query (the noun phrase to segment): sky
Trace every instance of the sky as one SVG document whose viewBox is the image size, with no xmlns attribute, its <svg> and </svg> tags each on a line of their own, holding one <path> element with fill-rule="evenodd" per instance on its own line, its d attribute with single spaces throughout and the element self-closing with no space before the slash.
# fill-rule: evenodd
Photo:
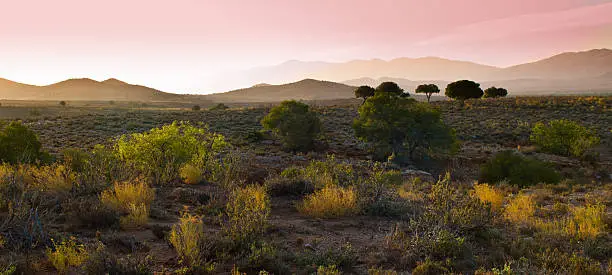
<svg viewBox="0 0 612 275">
<path fill-rule="evenodd" d="M 144 85 L 165 91 L 180 93 L 208 93 L 234 89 L 230 75 L 256 67 L 275 65 L 290 60 L 339 62 L 358 59 L 436 56 L 498 66 L 507 66 L 533 61 L 567 51 L 579 51 L 597 48 L 612 48 L 612 0 L 222 0 L 88 0 L 0 0 L 0 77 L 28 84 L 45 85 L 71 78 L 88 78 L 102 80 L 113 77 L 130 83 Z"/>
</svg>

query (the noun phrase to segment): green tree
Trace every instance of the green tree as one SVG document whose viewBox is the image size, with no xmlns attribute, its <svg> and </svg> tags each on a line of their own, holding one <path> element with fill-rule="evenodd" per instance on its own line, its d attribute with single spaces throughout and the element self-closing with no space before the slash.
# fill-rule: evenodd
<svg viewBox="0 0 612 275">
<path fill-rule="evenodd" d="M 508 93 L 506 89 L 502 88 L 497 88 L 493 86 L 484 90 L 484 98 L 492 98 L 503 97 L 507 96 Z"/>
<path fill-rule="evenodd" d="M 361 86 L 356 89 L 355 89 L 354 93 L 356 98 L 363 98 L 363 104 L 369 97 L 374 96 L 376 90 L 373 88 L 369 86 Z"/>
<path fill-rule="evenodd" d="M 416 88 L 415 93 L 422 93 L 426 95 L 428 103 L 429 101 L 430 103 L 430 99 L 433 93 L 438 93 L 441 91 L 440 90 L 437 85 L 433 84 L 424 84 L 420 85 Z"/>
<path fill-rule="evenodd" d="M 398 97 L 403 95 L 404 94 L 404 90 L 398 86 L 398 84 L 394 82 L 383 82 L 377 87 L 375 91 L 377 93 L 381 92 L 390 94 Z"/>
<path fill-rule="evenodd" d="M 543 151 L 566 156 L 572 156 L 579 157 L 583 156 L 586 151 L 599 143 L 600 139 L 593 130 L 588 129 L 574 121 L 566 120 L 553 120 L 548 123 L 548 125 L 541 123 L 536 123 L 533 129 L 530 138 L 531 141 L 540 147 Z"/>
<path fill-rule="evenodd" d="M 5 162 L 13 164 L 20 163 L 33 163 L 37 161 L 47 161 L 50 157 L 46 152 L 41 151 L 42 145 L 37 136 L 36 133 L 21 123 L 13 121 L 7 125 L 0 125 L 0 162 Z"/>
<path fill-rule="evenodd" d="M 307 151 L 313 148 L 315 138 L 321 133 L 321 123 L 316 113 L 309 111 L 309 105 L 292 100 L 288 101 L 284 101 L 279 105 L 271 109 L 270 113 L 265 116 L 261 121 L 262 126 L 266 129 L 271 130 L 275 133 L 280 136 L 284 146 L 288 149 L 296 151 Z"/>
<path fill-rule="evenodd" d="M 382 93 L 378 92 L 375 96 L 370 98 L 359 109 L 359 117 L 354 121 L 353 127 L 357 136 L 361 139 L 374 145 L 381 157 L 387 157 L 394 156 L 394 160 L 399 163 L 404 163 L 409 159 L 414 160 L 416 151 L 420 150 L 426 153 L 443 153 L 454 152 L 457 145 L 453 128 L 449 128 L 442 122 L 440 112 L 428 104 L 420 103 L 413 99 L 399 97 L 392 93 Z"/>
<path fill-rule="evenodd" d="M 464 100 L 474 98 L 481 98 L 485 92 L 480 88 L 480 84 L 473 81 L 467 80 L 461 80 L 459 81 L 453 82 L 447 85 L 445 92 L 445 95 L 450 98 L 460 100 Z"/>
</svg>

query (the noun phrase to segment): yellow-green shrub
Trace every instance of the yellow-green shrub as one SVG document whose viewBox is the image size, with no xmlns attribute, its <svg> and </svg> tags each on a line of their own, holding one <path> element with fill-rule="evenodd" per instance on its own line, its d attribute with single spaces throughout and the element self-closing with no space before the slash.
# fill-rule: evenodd
<svg viewBox="0 0 612 275">
<path fill-rule="evenodd" d="M 204 229 L 202 220 L 198 217 L 185 213 L 178 223 L 173 226 L 169 236 L 169 240 L 175 249 L 178 255 L 185 261 L 191 265 L 198 265 L 201 260 L 201 245 L 204 238 Z"/>
<path fill-rule="evenodd" d="M 226 213 L 229 219 L 224 229 L 227 234 L 237 243 L 246 244 L 250 242 L 264 233 L 268 224 L 268 217 L 271 209 L 269 196 L 263 186 L 252 185 L 242 188 L 238 188 L 232 191 L 226 206 Z"/>
<path fill-rule="evenodd" d="M 498 211 L 502 208 L 503 204 L 504 194 L 499 190 L 494 187 L 489 185 L 485 183 L 486 184 L 475 184 L 473 188 L 473 195 L 478 198 L 481 202 L 485 203 L 490 204 L 492 210 Z"/>
<path fill-rule="evenodd" d="M 106 190 L 100 195 L 100 201 L 105 205 L 119 212 L 125 213 L 128 215 L 121 218 L 120 222 L 123 228 L 131 228 L 141 226 L 147 223 L 150 206 L 155 196 L 154 190 L 148 186 L 148 184 L 141 180 L 134 183 L 129 182 L 115 183 L 114 188 Z"/>
<path fill-rule="evenodd" d="M 504 210 L 504 214 L 505 218 L 512 222 L 517 223 L 528 223 L 532 222 L 535 212 L 536 208 L 536 204 L 531 195 L 520 194 L 513 198 L 512 198 Z"/>
<path fill-rule="evenodd" d="M 63 241 L 59 244 L 54 243 L 55 249 L 48 248 L 46 251 L 46 255 L 51 263 L 56 269 L 60 274 L 66 274 L 70 267 L 78 267 L 82 265 L 88 258 L 88 254 L 86 250 L 83 245 L 76 244 L 75 240 L 76 239 L 72 238 L 67 241 Z"/>
<path fill-rule="evenodd" d="M 189 184 L 197 184 L 201 182 L 203 178 L 203 174 L 201 169 L 191 164 L 187 163 L 188 164 L 183 165 L 180 170 L 180 176 L 184 183 Z"/>
<path fill-rule="evenodd" d="M 319 190 L 312 194 L 308 195 L 298 207 L 298 210 L 303 214 L 313 217 L 322 218 L 346 216 L 354 214 L 358 211 L 357 202 L 357 195 L 352 188 L 346 188 L 335 186 L 327 186 L 320 190 Z"/>
<path fill-rule="evenodd" d="M 606 226 L 604 221 L 605 211 L 605 205 L 588 205 L 584 207 L 576 207 L 571 209 L 572 217 L 568 222 L 566 230 L 569 234 L 579 237 L 579 238 L 594 237 L 601 233 L 605 232 Z"/>
</svg>

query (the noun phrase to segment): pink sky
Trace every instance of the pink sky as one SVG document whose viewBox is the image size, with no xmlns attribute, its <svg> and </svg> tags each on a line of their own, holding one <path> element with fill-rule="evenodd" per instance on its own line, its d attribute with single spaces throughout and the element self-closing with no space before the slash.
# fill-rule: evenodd
<svg viewBox="0 0 612 275">
<path fill-rule="evenodd" d="M 597 48 L 612 48 L 612 1 L 596 0 L 430 0 L 376 1 L 354 0 L 146 0 L 116 0 L 94 1 L 72 0 L 0 0 L 0 77 L 22 82 L 41 85 L 76 77 L 87 77 L 99 80 L 115 77 L 131 83 L 142 84 L 172 92 L 208 93 L 233 88 L 230 79 L 223 79 L 223 72 L 277 64 L 289 60 L 341 61 L 358 59 L 435 56 L 472 61 L 492 65 L 505 66 L 534 60 L 566 51 L 576 51 Z"/>
</svg>

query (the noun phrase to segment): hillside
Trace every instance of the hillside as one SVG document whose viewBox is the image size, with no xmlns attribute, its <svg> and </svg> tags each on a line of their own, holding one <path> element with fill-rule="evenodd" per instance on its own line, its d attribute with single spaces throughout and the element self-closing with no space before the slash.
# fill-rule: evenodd
<svg viewBox="0 0 612 275">
<path fill-rule="evenodd" d="M 0 98 L 11 100 L 56 100 L 89 101 L 163 101 L 203 101 L 202 96 L 193 96 L 168 93 L 140 85 L 134 85 L 112 78 L 101 82 L 86 78 L 82 79 L 71 79 L 45 86 L 34 86 L 11 81 L 4 79 L 0 79 Z"/>
<path fill-rule="evenodd" d="M 301 100 L 324 100 L 345 98 L 349 98 L 353 97 L 353 92 L 355 88 L 351 86 L 339 83 L 309 79 L 305 79 L 300 81 L 292 83 L 280 85 L 267 85 L 261 86 L 257 85 L 250 88 L 241 89 L 223 93 L 207 95 L 206 98 L 216 102 L 275 102 L 292 99 Z"/>
</svg>

